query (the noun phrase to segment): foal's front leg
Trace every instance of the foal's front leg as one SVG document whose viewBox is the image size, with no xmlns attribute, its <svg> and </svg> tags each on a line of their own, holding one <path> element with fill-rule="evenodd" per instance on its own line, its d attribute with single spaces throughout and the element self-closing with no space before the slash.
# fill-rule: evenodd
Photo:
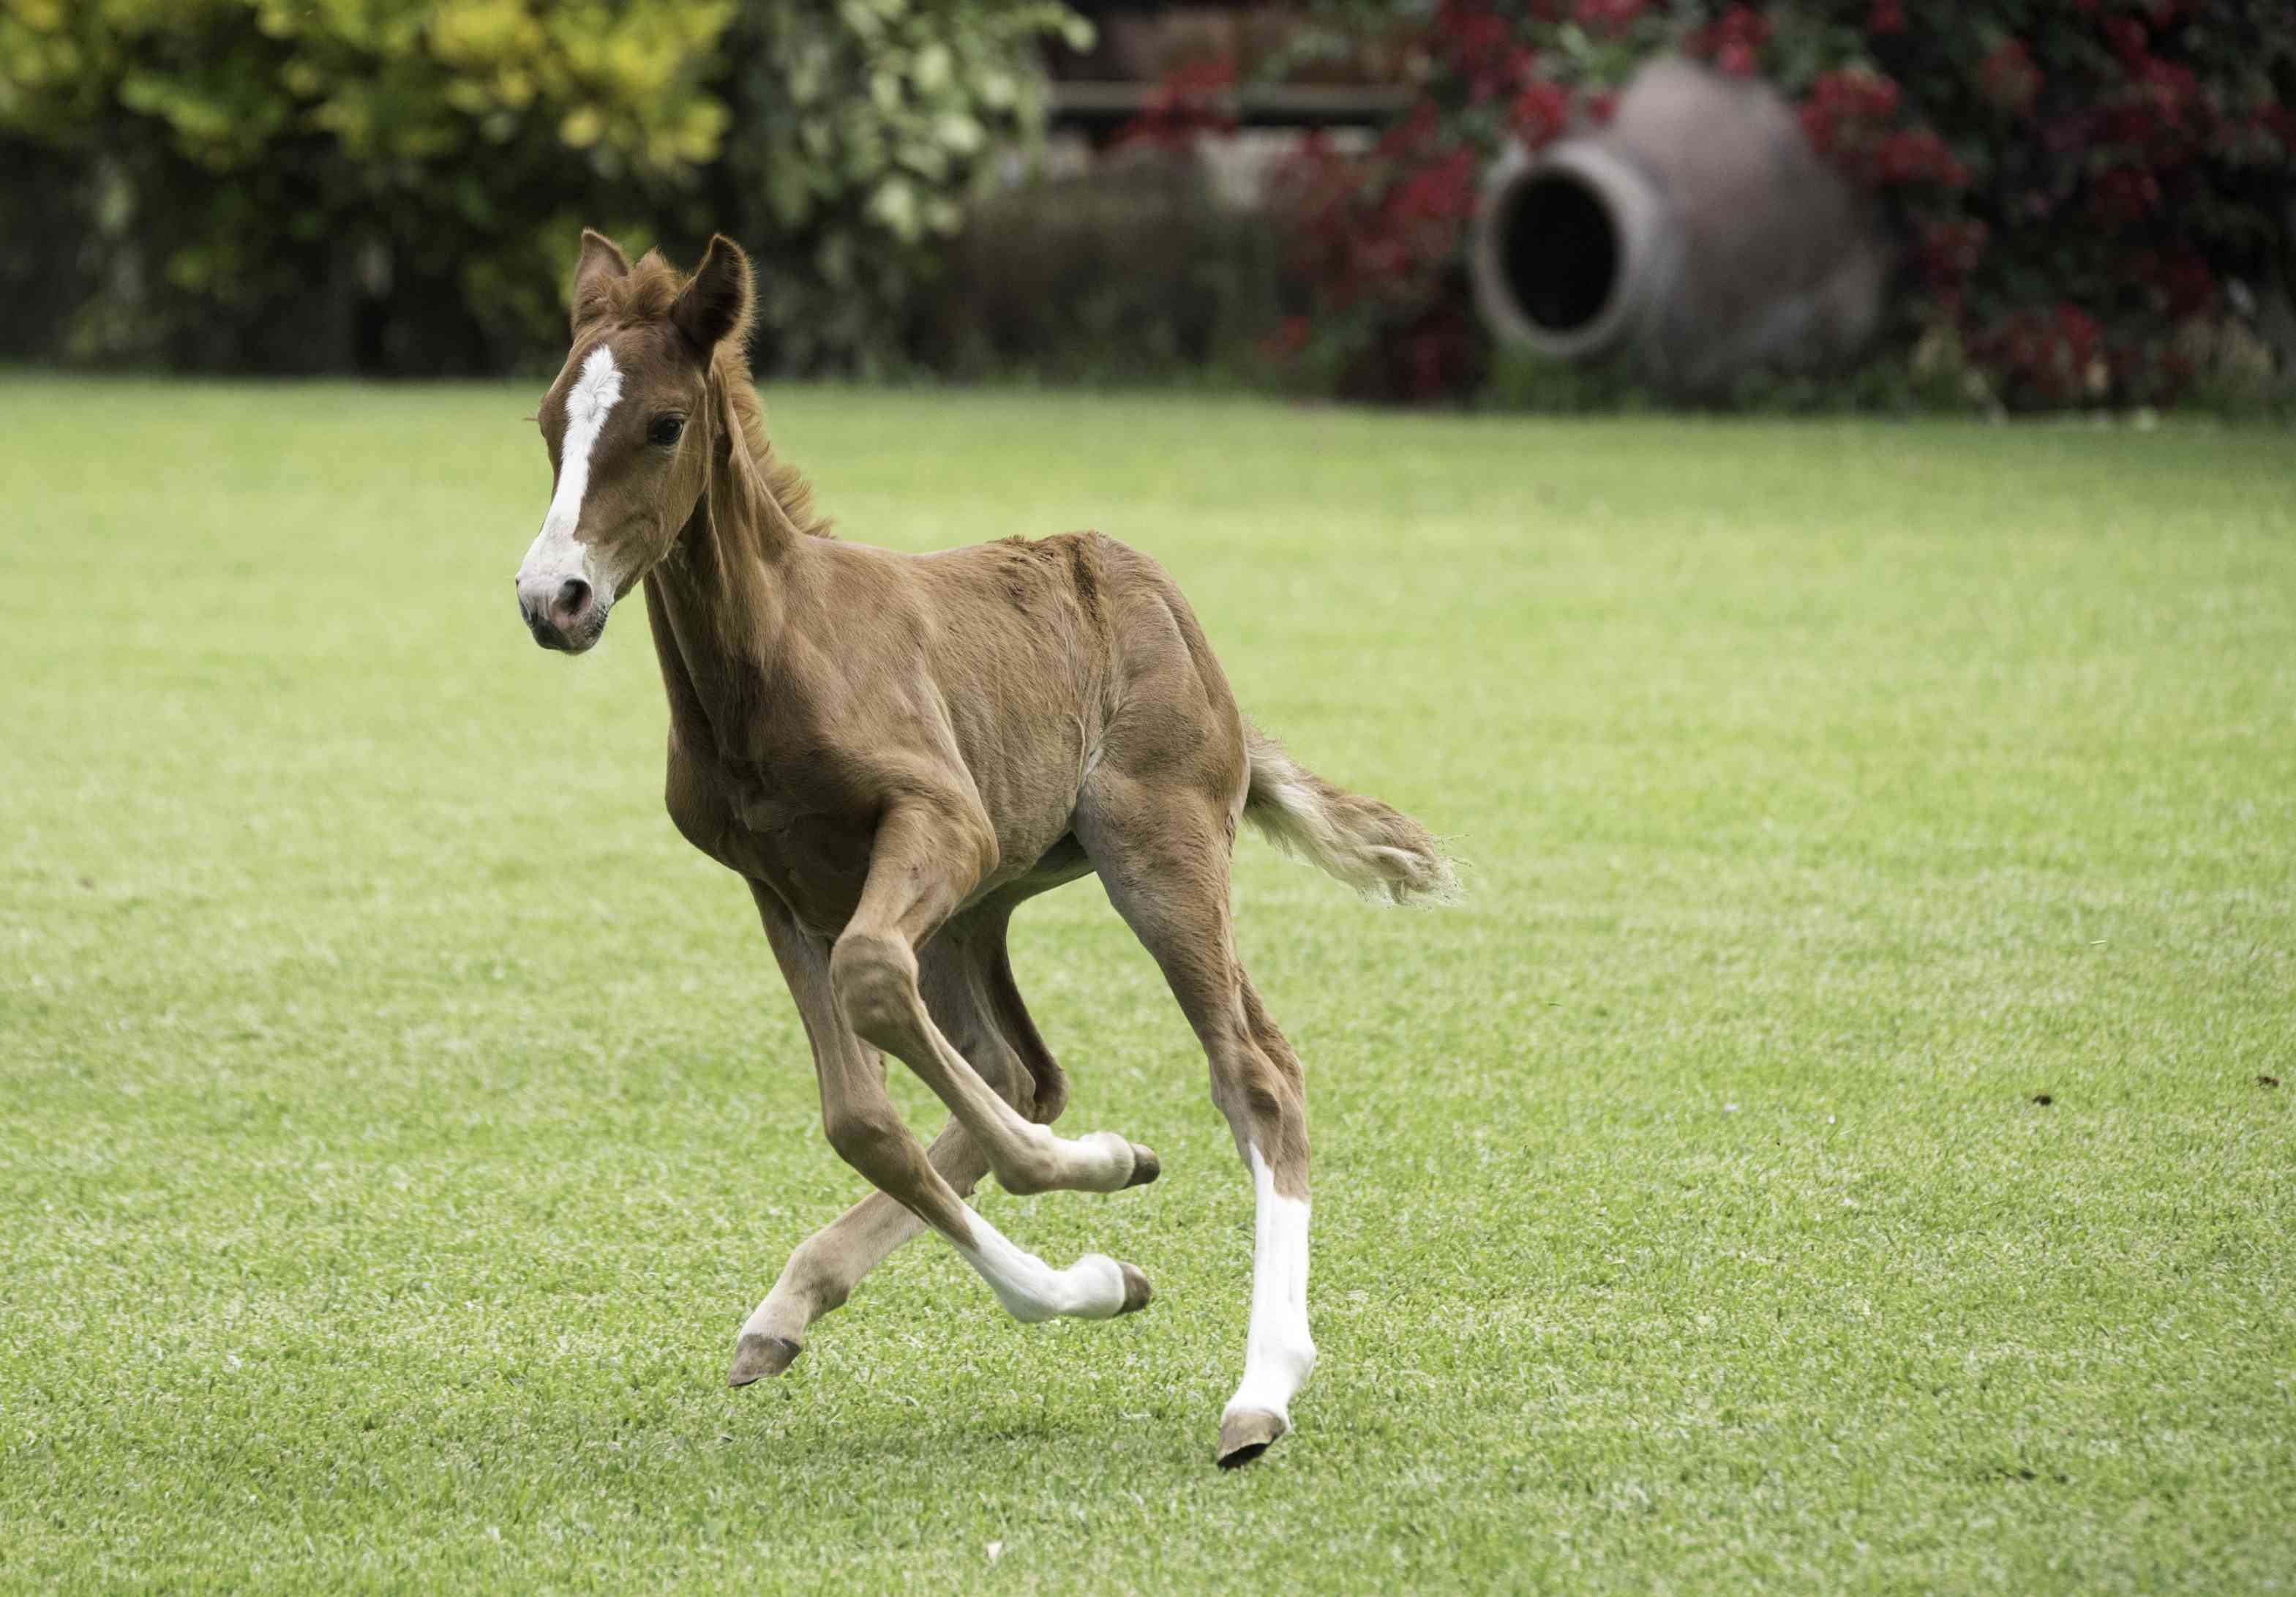
<svg viewBox="0 0 2296 1597">
<path fill-rule="evenodd" d="M 911 1216 L 945 1235 L 988 1281 L 1014 1317 L 1031 1322 L 1062 1314 L 1103 1319 L 1144 1307 L 1151 1296 L 1144 1274 L 1103 1255 L 1088 1255 L 1067 1270 L 1056 1270 L 1008 1240 L 964 1203 L 951 1181 L 969 1188 L 988 1165 L 977 1139 L 960 1123 L 937 1137 L 931 1158 L 919 1148 L 885 1092 L 881 1061 L 848 1022 L 852 1007 L 842 1000 L 828 946 L 802 930 L 772 894 L 757 894 L 766 927 L 813 1045 L 827 1138 L 841 1157 L 867 1177 L 897 1208 L 869 1199 L 799 1248 L 774 1290 L 745 1323 L 737 1345 L 731 1380 L 737 1386 L 786 1368 L 800 1350 L 804 1330 L 813 1319 L 836 1306 L 852 1283 L 915 1231 Z M 973 1075 L 977 1084 L 1017 1119 L 1020 1113 Z M 873 853 L 870 888 L 877 885 L 885 854 Z M 914 993 L 914 955 L 905 944 Z"/>
<path fill-rule="evenodd" d="M 889 1255 L 926 1228 L 915 1214 L 882 1190 L 846 1211 L 837 1221 L 808 1237 L 791 1254 L 772 1290 L 742 1326 L 728 1384 L 737 1387 L 784 1371 L 801 1352 L 811 1322 L 843 1305 L 854 1286 Z M 927 1157 L 961 1198 L 987 1173 L 986 1162 L 962 1127 L 951 1122 L 927 1148 Z"/>
<path fill-rule="evenodd" d="M 926 1228 L 918 1217 L 883 1191 L 874 1191 L 831 1224 L 811 1234 L 794 1250 L 768 1296 L 743 1325 L 730 1379 L 734 1387 L 783 1371 L 801 1352 L 811 1323 L 842 1305 L 860 1280 L 896 1250 Z M 993 1004 L 978 984 L 981 975 L 1004 968 L 1002 920 L 962 937 L 950 927 L 921 950 L 921 979 L 930 1008 L 999 1095 L 1021 1107 L 1032 1121 L 1050 1122 L 1066 1096 L 1049 1059 L 1032 1064 L 1003 1033 Z M 816 1046 L 865 1049 L 842 1025 L 829 988 L 826 945 L 798 930 L 772 891 L 751 883 L 765 926 L 806 1016 Z M 989 1168 L 971 1134 L 952 1118 L 927 1148 L 927 1157 L 961 1198 L 968 1196 Z M 993 949 L 993 962 L 981 962 L 982 948 Z"/>
<path fill-rule="evenodd" d="M 987 819 L 954 800 L 939 803 L 913 803 L 887 812 L 873 845 L 870 871 L 857 908 L 832 952 L 831 980 L 841 1012 L 857 1035 L 903 1060 L 933 1090 L 980 1148 L 1000 1184 L 1016 1195 L 1060 1189 L 1111 1191 L 1154 1180 L 1160 1167 L 1153 1152 L 1111 1132 L 1070 1140 L 1031 1121 L 988 1084 L 936 1025 L 918 989 L 916 950 L 938 930 L 994 865 L 996 844 Z"/>
</svg>

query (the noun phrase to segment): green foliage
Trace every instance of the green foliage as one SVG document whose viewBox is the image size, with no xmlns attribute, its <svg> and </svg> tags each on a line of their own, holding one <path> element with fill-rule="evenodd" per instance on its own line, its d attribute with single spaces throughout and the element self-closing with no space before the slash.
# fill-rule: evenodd
<svg viewBox="0 0 2296 1597">
<path fill-rule="evenodd" d="M 924 276 L 926 240 L 955 228 L 958 197 L 996 143 L 1035 128 L 1042 105 L 1021 45 L 1066 16 L 1054 5 L 1004 0 L 681 0 L 681 4 L 554 4 L 548 0 L 0 0 L 0 136 L 75 155 L 86 189 L 107 196 L 90 241 L 94 261 L 64 344 L 79 355 L 144 355 L 270 367 L 472 370 L 543 355 L 557 341 L 565 267 L 582 225 L 690 248 L 718 228 L 735 233 L 771 263 L 761 309 L 771 358 L 804 367 L 873 364 L 898 347 L 902 312 Z"/>
<path fill-rule="evenodd" d="M 1083 26 L 1056 4 L 994 0 L 843 0 L 830 23 L 821 5 L 796 0 L 747 0 L 725 43 L 729 67 L 722 84 L 740 131 L 708 178 L 716 222 L 761 249 L 762 363 L 781 370 L 880 369 L 900 361 L 926 309 L 925 292 L 940 272 L 945 245 L 963 224 L 962 201 L 998 151 L 1041 129 L 1046 101 L 1033 46 L 1039 34 L 1064 29 L 1081 43 Z"/>
</svg>

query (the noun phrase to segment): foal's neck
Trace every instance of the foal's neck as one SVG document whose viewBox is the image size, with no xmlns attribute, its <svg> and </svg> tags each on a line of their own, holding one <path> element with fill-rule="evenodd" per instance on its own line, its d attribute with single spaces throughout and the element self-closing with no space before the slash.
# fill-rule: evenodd
<svg viewBox="0 0 2296 1597">
<path fill-rule="evenodd" d="M 708 484 L 669 553 L 644 580 L 649 616 L 670 704 L 674 731 L 689 745 L 734 755 L 746 747 L 776 666 L 791 569 L 802 557 L 806 534 L 775 497 L 775 480 L 728 384 L 747 377 L 721 365 L 712 375 L 708 399 L 712 430 Z"/>
</svg>

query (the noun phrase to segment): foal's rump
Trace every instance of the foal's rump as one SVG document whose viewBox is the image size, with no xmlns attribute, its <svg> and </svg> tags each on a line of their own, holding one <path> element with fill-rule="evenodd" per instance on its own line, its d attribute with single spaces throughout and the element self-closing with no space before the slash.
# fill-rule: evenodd
<svg viewBox="0 0 2296 1597">
<path fill-rule="evenodd" d="M 1208 793 L 1231 822 L 1240 791 L 1242 815 L 1281 849 L 1319 868 L 1370 898 L 1399 903 L 1448 901 L 1459 892 L 1456 871 L 1436 840 L 1419 823 L 1378 800 L 1346 790 L 1308 770 L 1237 710 L 1230 686 L 1192 609 L 1172 578 L 1149 557 L 1111 539 L 1099 539 L 1104 568 L 1129 579 L 1115 587 L 1114 621 L 1121 705 L 1110 741 L 1123 744 L 1130 773 L 1151 786 Z"/>
</svg>

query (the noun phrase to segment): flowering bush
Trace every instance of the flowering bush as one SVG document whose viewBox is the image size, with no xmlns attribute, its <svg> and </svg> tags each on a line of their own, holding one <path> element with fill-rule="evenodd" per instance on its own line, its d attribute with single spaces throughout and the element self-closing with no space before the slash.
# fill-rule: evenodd
<svg viewBox="0 0 2296 1597">
<path fill-rule="evenodd" d="M 1898 244 L 1904 301 L 1898 346 L 1956 350 L 1980 393 L 2013 407 L 2172 399 L 2194 375 L 2180 327 L 2243 305 L 2293 276 L 2286 208 L 2296 147 L 2296 12 L 2283 0 L 2069 0 L 2044 6 L 1996 3 L 1910 9 L 1900 0 L 1782 0 L 1722 5 L 1691 0 L 1439 0 L 1424 21 L 1419 101 L 1368 152 L 1344 155 L 1313 139 L 1284 176 L 1297 243 L 1291 264 L 1296 311 L 1269 352 L 1308 380 L 1354 395 L 1426 401 L 1468 392 L 1483 366 L 1482 334 L 1472 317 L 1463 264 L 1480 168 L 1511 138 L 1532 149 L 1608 119 L 1620 85 L 1652 54 L 1676 50 L 1731 74 L 1767 76 L 1796 103 L 1811 144 L 1874 195 Z"/>
<path fill-rule="evenodd" d="M 1342 155 L 1317 135 L 1280 176 L 1279 204 L 1290 220 L 1290 274 L 1305 288 L 1305 309 L 1286 318 L 1267 348 L 1278 360 L 1311 374 L 1318 384 L 1356 399 L 1428 400 L 1467 392 L 1479 383 L 1484 363 L 1481 336 L 1473 319 L 1464 256 L 1464 230 L 1475 206 L 1480 150 L 1446 136 L 1433 107 L 1425 102 L 1390 128 L 1368 156 Z"/>
</svg>

